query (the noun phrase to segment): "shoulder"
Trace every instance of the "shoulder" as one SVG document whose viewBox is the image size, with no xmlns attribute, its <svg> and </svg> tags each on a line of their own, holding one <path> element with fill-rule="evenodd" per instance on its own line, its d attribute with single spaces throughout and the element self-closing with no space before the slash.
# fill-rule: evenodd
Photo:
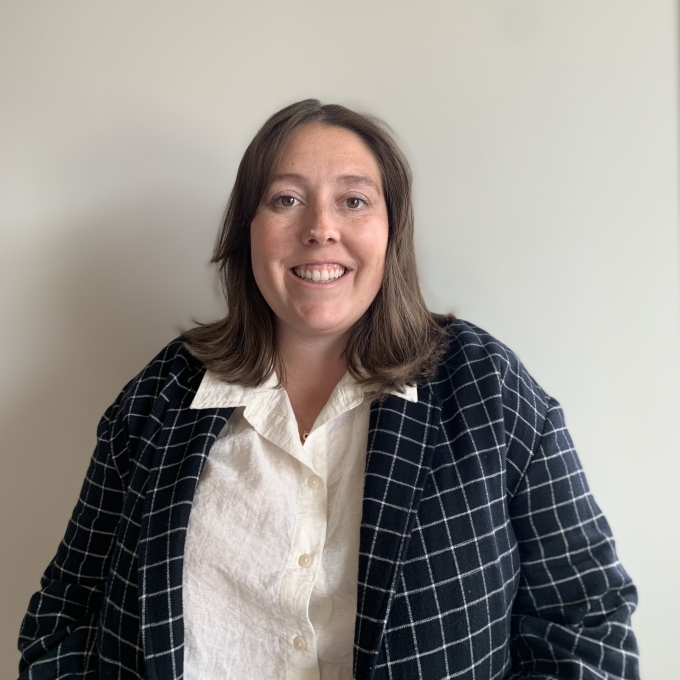
<svg viewBox="0 0 680 680">
<path fill-rule="evenodd" d="M 435 380 L 430 384 L 442 408 L 442 426 L 447 433 L 449 441 L 455 441 L 463 434 L 474 442 L 474 450 L 492 458 L 494 451 L 501 452 L 506 476 L 506 487 L 510 494 L 514 494 L 533 455 L 540 443 L 549 412 L 556 404 L 533 378 L 513 351 L 487 332 L 466 321 L 457 320 L 448 325 L 449 349 L 440 364 Z"/>
<path fill-rule="evenodd" d="M 550 398 L 530 374 L 514 351 L 486 331 L 467 321 L 456 319 L 447 326 L 449 338 L 449 346 L 441 361 L 432 387 L 444 398 L 453 393 L 466 395 L 466 399 L 483 399 L 498 395 L 504 403 L 531 402 L 534 409 L 543 412 L 547 410 Z"/>
<path fill-rule="evenodd" d="M 142 370 L 129 384 L 137 395 L 144 395 L 157 398 L 169 390 L 173 391 L 191 390 L 198 377 L 199 381 L 205 370 L 205 366 L 188 352 L 184 338 L 180 336 L 168 343 Z"/>
<path fill-rule="evenodd" d="M 179 337 L 169 343 L 131 380 L 125 385 L 114 402 L 107 410 L 100 421 L 97 434 L 99 444 L 107 451 L 122 478 L 126 479 L 130 469 L 131 460 L 137 459 L 140 449 L 153 440 L 165 422 L 168 411 L 188 409 L 206 370 L 202 363 L 193 357 L 186 348 L 184 339 Z"/>
<path fill-rule="evenodd" d="M 449 346 L 440 364 L 441 368 L 449 369 L 454 371 L 464 369 L 474 372 L 494 370 L 502 377 L 521 365 L 519 358 L 509 347 L 484 330 L 470 322 L 456 318 L 446 327 L 449 338 Z"/>
<path fill-rule="evenodd" d="M 148 417 L 160 408 L 175 407 L 179 408 L 188 407 L 202 379 L 205 369 L 204 365 L 189 353 L 186 347 L 184 338 L 180 336 L 169 343 L 123 388 L 116 402 L 119 412 L 128 420 Z"/>
</svg>

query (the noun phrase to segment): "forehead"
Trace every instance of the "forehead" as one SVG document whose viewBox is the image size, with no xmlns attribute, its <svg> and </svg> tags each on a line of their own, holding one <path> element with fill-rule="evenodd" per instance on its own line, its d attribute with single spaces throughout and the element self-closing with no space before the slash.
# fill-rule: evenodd
<svg viewBox="0 0 680 680">
<path fill-rule="evenodd" d="M 293 132 L 280 149 L 272 169 L 274 175 L 296 172 L 304 172 L 317 173 L 327 171 L 348 175 L 355 174 L 367 174 L 381 185 L 381 172 L 376 158 L 372 151 L 359 135 L 349 129 L 314 122 L 303 126 Z"/>
</svg>

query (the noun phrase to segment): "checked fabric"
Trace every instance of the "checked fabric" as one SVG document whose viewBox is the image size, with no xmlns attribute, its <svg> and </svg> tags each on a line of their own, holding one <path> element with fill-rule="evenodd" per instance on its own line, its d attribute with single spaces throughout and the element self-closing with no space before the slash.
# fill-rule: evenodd
<svg viewBox="0 0 680 680">
<path fill-rule="evenodd" d="M 450 347 L 433 381 L 418 387 L 418 404 L 390 396 L 371 405 L 360 544 L 354 666 L 355 679 L 424 679 L 505 680 L 562 678 L 589 680 L 639 677 L 637 647 L 629 622 L 637 600 L 635 587 L 617 559 L 609 526 L 591 495 L 558 404 L 539 387 L 510 350 L 474 325 L 458 320 L 450 325 Z M 230 417 L 231 409 L 188 409 L 206 369 L 186 351 L 181 337 L 168 345 L 122 392 L 100 421 L 96 448 L 66 534 L 31 601 L 20 631 L 21 678 L 37 680 L 76 678 L 178 680 L 183 677 L 182 567 L 184 543 L 193 496 L 210 447 Z"/>
</svg>

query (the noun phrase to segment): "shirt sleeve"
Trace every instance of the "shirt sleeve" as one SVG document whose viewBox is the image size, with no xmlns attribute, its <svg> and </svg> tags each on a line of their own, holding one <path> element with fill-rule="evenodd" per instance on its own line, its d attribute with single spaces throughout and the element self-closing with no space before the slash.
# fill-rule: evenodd
<svg viewBox="0 0 680 680">
<path fill-rule="evenodd" d="M 96 634 L 104 586 L 109 567 L 124 496 L 124 484 L 115 464 L 112 445 L 121 434 L 120 418 L 115 439 L 113 433 L 125 392 L 106 412 L 99 423 L 96 446 L 79 497 L 56 555 L 42 577 L 40 590 L 33 595 L 21 627 L 18 646 L 22 654 L 19 667 L 20 679 L 97 678 Z"/>
<path fill-rule="evenodd" d="M 629 621 L 637 603 L 636 589 L 617 557 L 609 525 L 591 494 L 559 405 L 550 398 L 542 435 L 510 504 L 512 523 L 519 547 L 521 576 L 512 614 L 512 678 L 578 678 L 582 680 L 639 678 L 637 644 Z"/>
</svg>

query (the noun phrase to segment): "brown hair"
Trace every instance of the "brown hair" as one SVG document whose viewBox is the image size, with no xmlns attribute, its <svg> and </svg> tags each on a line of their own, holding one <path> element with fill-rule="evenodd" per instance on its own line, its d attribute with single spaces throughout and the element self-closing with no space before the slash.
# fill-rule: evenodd
<svg viewBox="0 0 680 680">
<path fill-rule="evenodd" d="M 413 240 L 414 221 L 411 198 L 411 174 L 408 162 L 383 123 L 375 117 L 360 114 L 339 105 L 321 105 L 318 100 L 309 99 L 288 106 L 269 118 L 250 143 L 240 163 L 212 260 L 218 264 L 220 277 L 229 309 L 226 317 L 214 323 L 200 325 L 184 333 L 189 351 L 224 381 L 256 386 L 267 380 L 278 363 L 275 335 L 275 317 L 256 284 L 251 266 L 250 225 L 269 183 L 271 172 L 282 144 L 301 126 L 314 122 L 344 128 L 357 134 L 372 151 L 380 168 L 388 214 L 389 232 L 383 284 L 369 308 L 353 328 L 344 353 L 350 374 L 361 383 L 375 385 L 377 395 L 431 378 L 448 344 L 445 324 L 453 318 L 428 312 L 419 288 Z"/>
</svg>

